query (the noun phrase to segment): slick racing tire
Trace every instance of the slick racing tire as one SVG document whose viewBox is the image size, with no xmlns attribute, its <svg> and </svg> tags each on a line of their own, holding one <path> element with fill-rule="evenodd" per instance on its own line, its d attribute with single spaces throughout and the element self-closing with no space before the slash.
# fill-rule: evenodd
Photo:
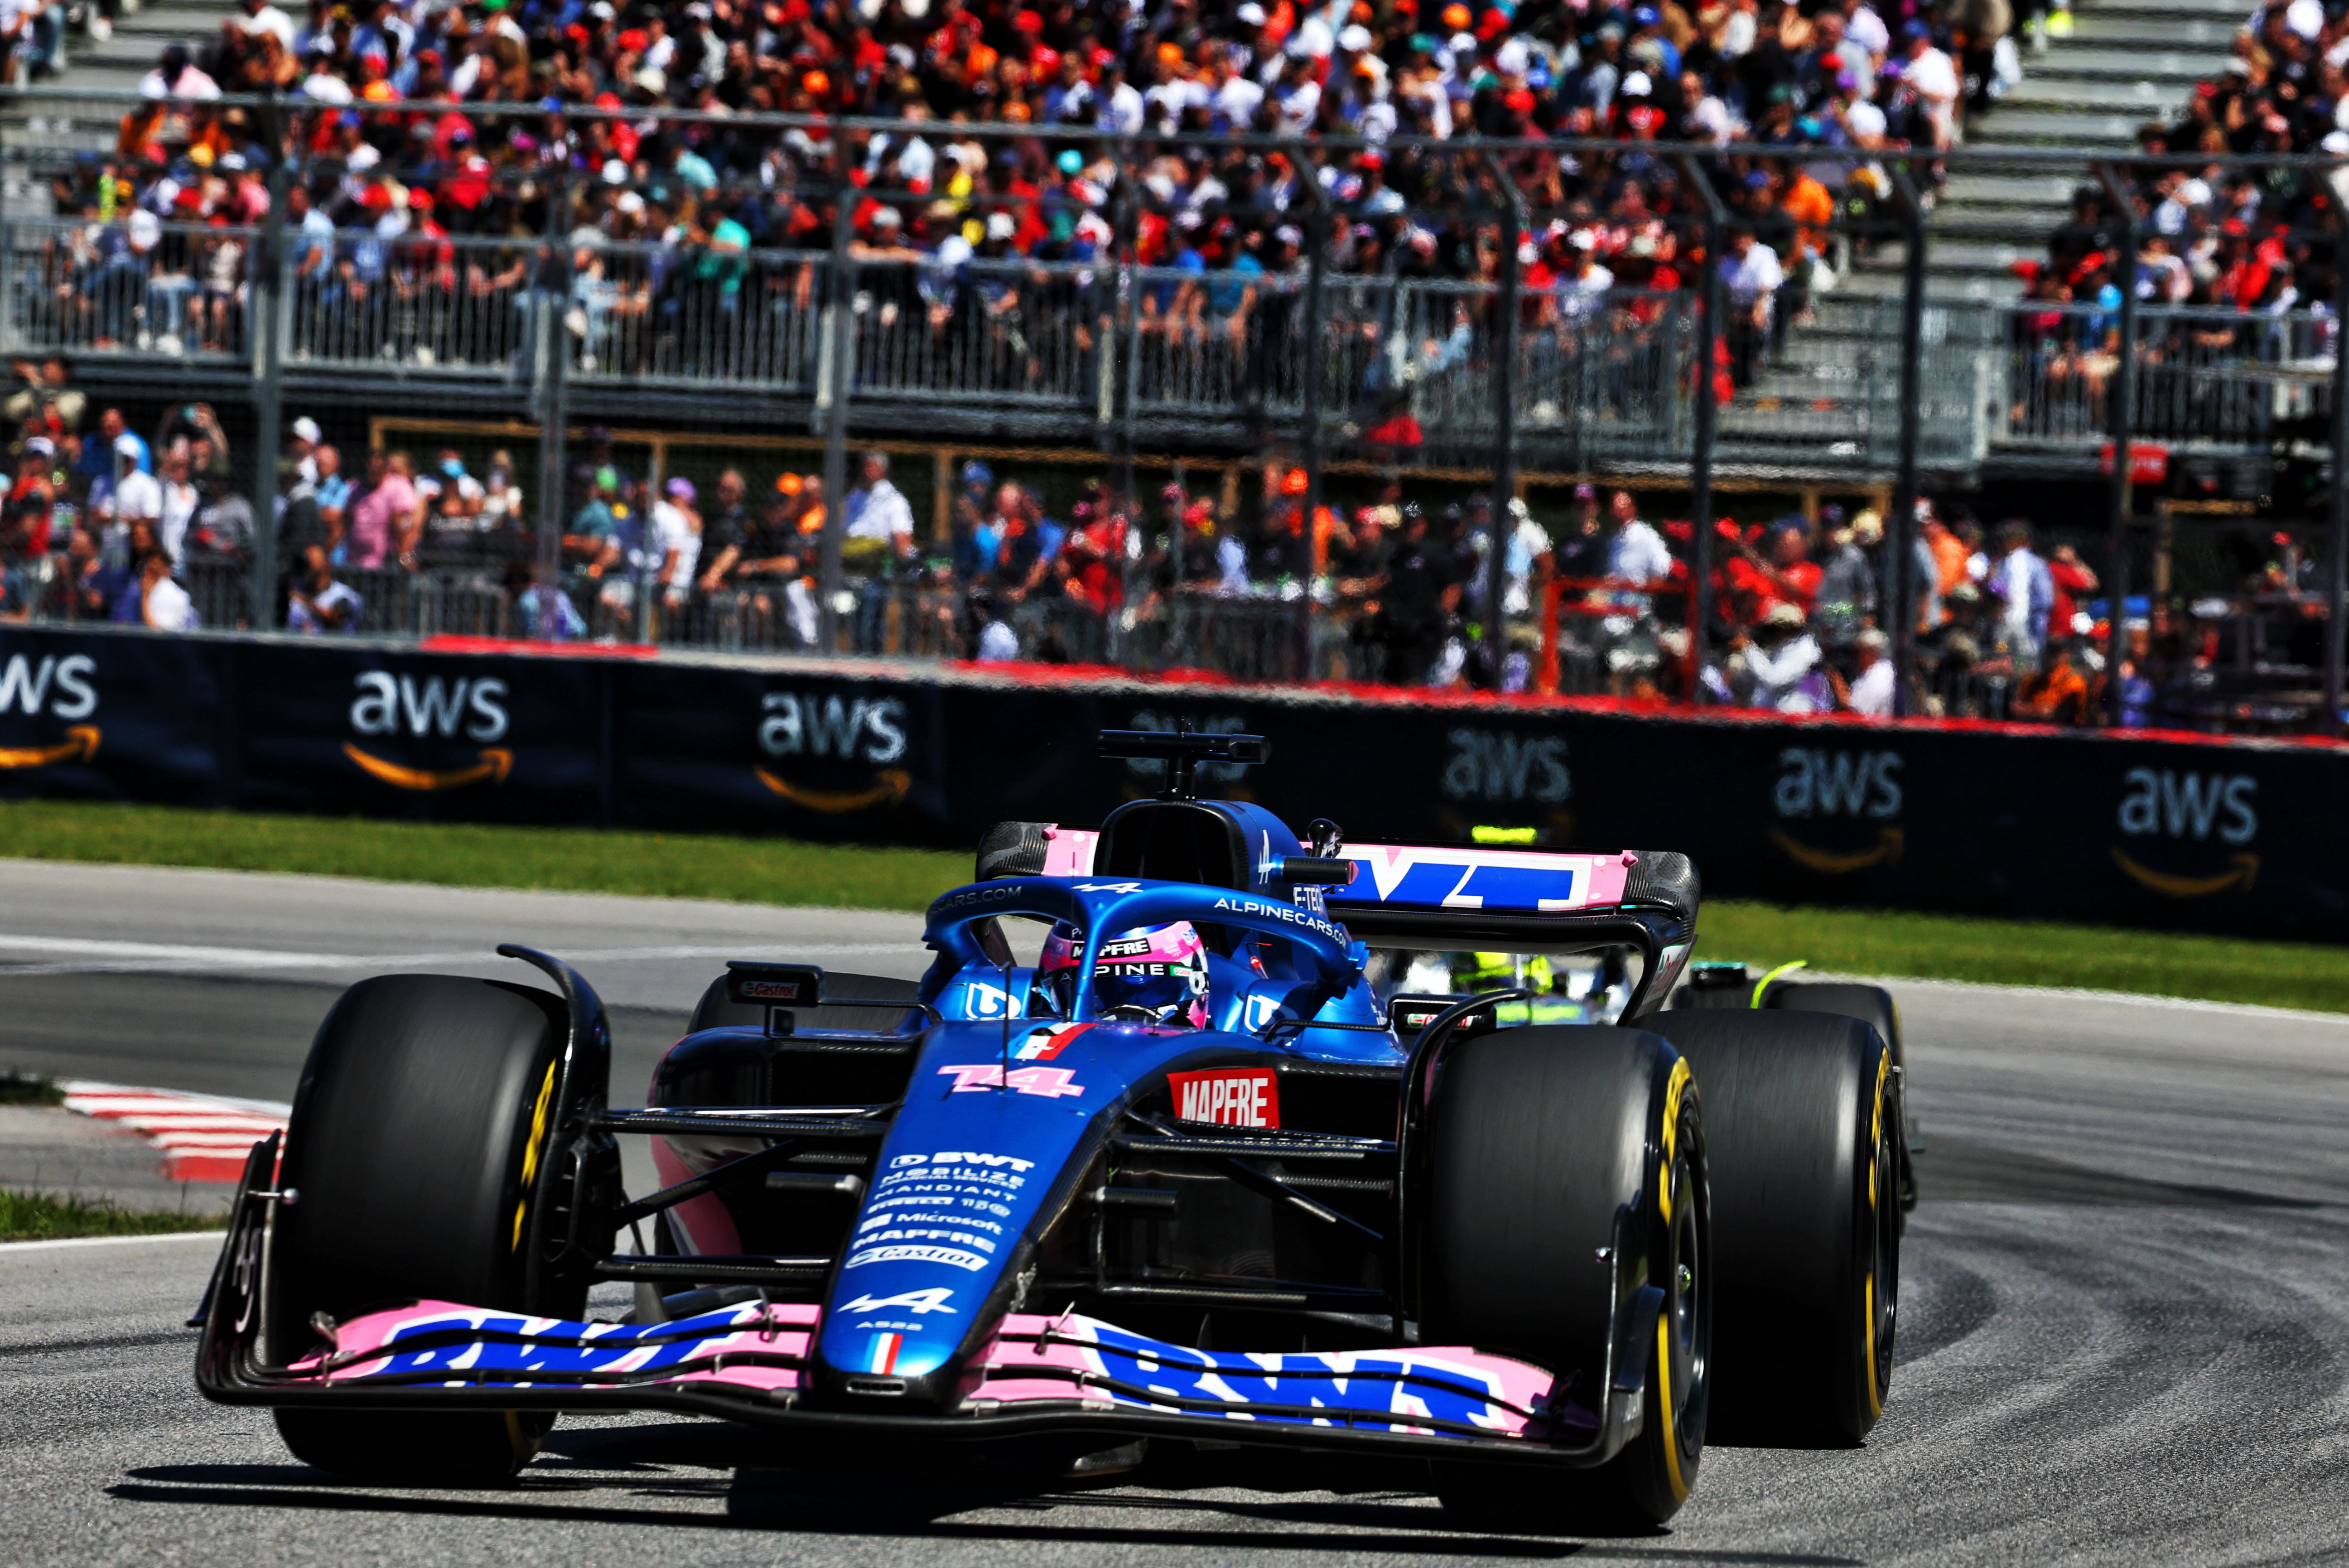
<svg viewBox="0 0 2349 1568">
<path fill-rule="evenodd" d="M 575 1319 L 585 1312 L 585 1279 L 555 1286 L 544 1300 L 527 1300 L 524 1264 L 532 1181 L 554 1138 L 554 1100 L 567 1024 L 561 999 L 529 987 L 458 977 L 403 975 L 367 979 L 346 991 L 319 1030 L 295 1094 L 280 1179 L 299 1199 L 275 1212 L 267 1323 L 269 1356 L 287 1363 L 317 1345 L 314 1314 L 344 1323 L 366 1312 L 427 1298 Z M 356 1480 L 396 1484 L 497 1485 L 509 1480 L 535 1452 L 554 1417 L 524 1412 L 338 1410 L 310 1406 L 277 1409 L 279 1432 L 297 1459 Z"/>
<path fill-rule="evenodd" d="M 886 1029 L 902 1022 L 882 1007 L 833 1005 L 853 999 L 869 999 L 874 1002 L 911 1003 L 918 998 L 918 981 L 826 971 L 822 982 L 823 1005 L 795 1012 L 794 1027 L 812 1029 L 872 1031 Z M 726 995 L 726 976 L 711 981 L 695 1007 L 688 1027 L 688 1033 L 717 1027 L 764 1027 L 766 1009 L 762 1004 L 731 1002 Z"/>
<path fill-rule="evenodd" d="M 1645 1364 L 1642 1428 L 1599 1469 L 1553 1471 L 1467 1461 L 1439 1461 L 1433 1480 L 1444 1506 L 1475 1528 L 1646 1532 L 1673 1516 L 1694 1485 L 1708 1428 L 1712 1229 L 1706 1126 L 1688 1065 L 1655 1033 L 1608 1026 L 1536 1026 L 1487 1033 L 1454 1044 L 1443 1061 L 1430 1107 L 1421 1236 L 1422 1344 L 1473 1345 L 1551 1367 L 1586 1409 L 1604 1417 L 1611 1351 Z M 1641 1282 L 1661 1287 L 1663 1303 L 1651 1329 L 1631 1334 L 1630 1305 Z"/>
<path fill-rule="evenodd" d="M 1914 1211 L 1918 1198 L 1905 1110 L 1905 1058 L 1897 1004 L 1889 992 L 1880 986 L 1836 982 L 1798 982 L 1775 985 L 1765 994 L 1765 1007 L 1776 1010 L 1831 1013 L 1862 1020 L 1876 1028 L 1889 1048 L 1896 1080 L 1895 1092 L 1901 1112 L 1897 1123 L 1899 1205 L 1904 1215 Z"/>
<path fill-rule="evenodd" d="M 1901 1220 L 1898 1201 L 1899 1096 L 1889 1047 L 1877 1029 L 1856 1019 L 1802 1012 L 1673 1011 L 1643 1021 L 1685 1055 L 1703 1086 L 1716 1230 L 1713 1278 L 1720 1329 L 1713 1339 L 1713 1439 L 1774 1446 L 1848 1445 L 1861 1441 L 1881 1416 L 1889 1389 L 1898 1314 Z"/>
</svg>

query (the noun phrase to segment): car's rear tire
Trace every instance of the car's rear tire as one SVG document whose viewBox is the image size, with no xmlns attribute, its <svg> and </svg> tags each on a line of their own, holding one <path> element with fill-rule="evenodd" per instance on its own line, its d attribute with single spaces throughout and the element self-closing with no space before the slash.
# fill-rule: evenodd
<svg viewBox="0 0 2349 1568">
<path fill-rule="evenodd" d="M 902 1026 L 903 1017 L 883 1007 L 839 1005 L 854 999 L 911 1004 L 918 999 L 918 981 L 826 971 L 822 981 L 823 1004 L 795 1011 L 794 1026 L 808 1029 L 878 1031 Z M 766 1009 L 762 1004 L 731 1002 L 726 995 L 726 976 L 712 979 L 696 1005 L 688 1026 L 688 1033 L 718 1027 L 764 1027 Z"/>
<path fill-rule="evenodd" d="M 1674 1514 L 1696 1480 L 1708 1420 L 1712 1234 L 1707 1135 L 1689 1069 L 1663 1040 L 1647 1031 L 1603 1026 L 1537 1026 L 1485 1033 L 1454 1046 L 1443 1063 L 1429 1116 L 1422 1272 L 1423 1344 L 1469 1345 L 1529 1359 L 1573 1380 L 1574 1397 L 1595 1415 L 1605 1414 L 1609 1349 L 1619 1327 L 1618 1280 L 1627 1303 L 1639 1282 L 1662 1286 L 1666 1301 L 1655 1332 L 1625 1349 L 1648 1361 L 1643 1427 L 1611 1461 L 1592 1470 L 1550 1471 L 1450 1460 L 1435 1466 L 1434 1487 L 1446 1508 L 1478 1528 L 1648 1532 Z"/>
<path fill-rule="evenodd" d="M 1901 1112 L 1898 1124 L 1900 1210 L 1904 1215 L 1914 1210 L 1918 1199 L 1905 1108 L 1905 1056 L 1897 1002 L 1884 987 L 1848 982 L 1792 982 L 1773 986 L 1765 995 L 1765 1007 L 1777 1010 L 1831 1013 L 1862 1020 L 1876 1028 L 1889 1048 Z"/>
<path fill-rule="evenodd" d="M 1856 1019 L 1801 1012 L 1672 1011 L 1642 1020 L 1689 1059 L 1704 1091 L 1717 1239 L 1713 1277 L 1720 1327 L 1714 1340 L 1713 1435 L 1716 1441 L 1798 1445 L 1857 1443 L 1879 1419 L 1889 1390 L 1897 1324 L 1900 1224 L 1898 1199 L 1899 1100 L 1889 1046 L 1875 1028 Z"/>
<path fill-rule="evenodd" d="M 367 1312 L 423 1299 L 574 1318 L 585 1313 L 585 1278 L 546 1281 L 532 1300 L 525 1262 L 533 1179 L 553 1142 L 567 1015 L 559 997 L 528 987 L 460 977 L 406 975 L 367 979 L 346 991 L 320 1028 L 295 1094 L 280 1179 L 299 1199 L 277 1210 L 272 1241 L 267 1354 L 282 1364 L 316 1345 L 314 1314 L 342 1323 Z M 523 1412 L 367 1411 L 302 1407 L 277 1410 L 279 1433 L 299 1459 L 355 1480 L 386 1483 L 482 1485 L 503 1483 L 534 1454 L 553 1416 Z"/>
</svg>

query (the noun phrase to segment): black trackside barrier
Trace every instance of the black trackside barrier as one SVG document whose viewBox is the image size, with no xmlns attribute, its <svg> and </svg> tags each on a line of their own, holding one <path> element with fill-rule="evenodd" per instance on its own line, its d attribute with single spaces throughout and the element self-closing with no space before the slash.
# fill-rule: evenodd
<svg viewBox="0 0 2349 1568">
<path fill-rule="evenodd" d="M 1000 819 L 1096 823 L 1121 802 L 1158 793 L 1164 761 L 1098 755 L 1103 729 L 1268 736 L 1272 761 L 1197 761 L 1198 793 L 1252 798 L 1297 826 L 1333 817 L 1350 841 L 1464 842 L 1481 828 L 1529 830 L 1540 845 L 1660 846 L 1690 853 L 1714 895 L 2049 918 L 2330 941 L 2349 939 L 2349 749 L 2330 743 L 2158 738 L 1976 725 L 1647 714 L 1599 703 L 1162 684 L 1071 671 L 729 662 L 395 649 L 365 643 L 0 628 L 0 798 L 91 798 L 383 817 L 592 826 L 967 847 Z"/>
</svg>

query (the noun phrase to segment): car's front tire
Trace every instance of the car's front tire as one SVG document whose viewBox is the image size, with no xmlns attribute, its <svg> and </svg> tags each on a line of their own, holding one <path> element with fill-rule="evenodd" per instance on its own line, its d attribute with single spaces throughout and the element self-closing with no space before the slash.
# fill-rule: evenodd
<svg viewBox="0 0 2349 1568">
<path fill-rule="evenodd" d="M 287 1363 L 319 1345 L 316 1318 L 344 1322 L 367 1312 L 422 1299 L 576 1318 L 585 1311 L 585 1277 L 545 1279 L 533 1295 L 526 1262 L 536 1177 L 553 1145 L 567 1017 L 561 999 L 533 988 L 459 977 L 401 975 L 367 980 L 347 990 L 320 1028 L 296 1091 L 280 1179 L 298 1198 L 276 1211 L 266 1317 L 268 1356 Z M 553 1416 L 523 1412 L 347 1410 L 312 1405 L 278 1409 L 279 1433 L 299 1459 L 351 1479 L 381 1483 L 481 1485 L 503 1483 L 535 1453 Z"/>
<path fill-rule="evenodd" d="M 1642 1428 L 1609 1463 L 1591 1469 L 1559 1472 L 1463 1460 L 1438 1463 L 1433 1481 L 1444 1506 L 1475 1527 L 1542 1531 L 1646 1532 L 1670 1519 L 1690 1495 L 1702 1457 L 1710 1398 L 1712 1221 L 1706 1128 L 1690 1068 L 1657 1034 L 1628 1028 L 1540 1026 L 1485 1033 L 1456 1044 L 1444 1061 L 1429 1116 L 1422 1341 L 1518 1355 L 1573 1380 L 1574 1398 L 1595 1415 L 1605 1414 L 1609 1352 L 1619 1324 L 1617 1282 L 1661 1286 L 1665 1302 L 1654 1330 L 1619 1348 L 1647 1363 Z"/>
<path fill-rule="evenodd" d="M 1876 1425 L 1889 1394 L 1898 1317 L 1901 1217 L 1899 1202 L 1899 1098 L 1889 1045 L 1874 1027 L 1855 1018 L 1797 1011 L 1726 1012 L 1671 1010 L 1643 1019 L 1687 1057 L 1705 1088 L 1718 1243 L 1713 1273 L 1722 1329 L 1715 1340 L 1715 1438 L 1766 1444 L 1857 1444 Z"/>
</svg>

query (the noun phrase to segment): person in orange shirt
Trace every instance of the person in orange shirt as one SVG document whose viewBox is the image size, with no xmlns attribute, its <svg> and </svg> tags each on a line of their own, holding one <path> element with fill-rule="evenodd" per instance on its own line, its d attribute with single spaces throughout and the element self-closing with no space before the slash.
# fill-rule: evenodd
<svg viewBox="0 0 2349 1568">
<path fill-rule="evenodd" d="M 1795 224 L 1795 247 L 1787 262 L 1784 316 L 1798 326 L 1808 317 L 1812 295 L 1833 286 L 1834 275 L 1826 264 L 1826 228 L 1835 215 L 1835 200 L 1826 188 L 1806 170 L 1798 169 L 1780 198 L 1780 208 Z"/>
</svg>

